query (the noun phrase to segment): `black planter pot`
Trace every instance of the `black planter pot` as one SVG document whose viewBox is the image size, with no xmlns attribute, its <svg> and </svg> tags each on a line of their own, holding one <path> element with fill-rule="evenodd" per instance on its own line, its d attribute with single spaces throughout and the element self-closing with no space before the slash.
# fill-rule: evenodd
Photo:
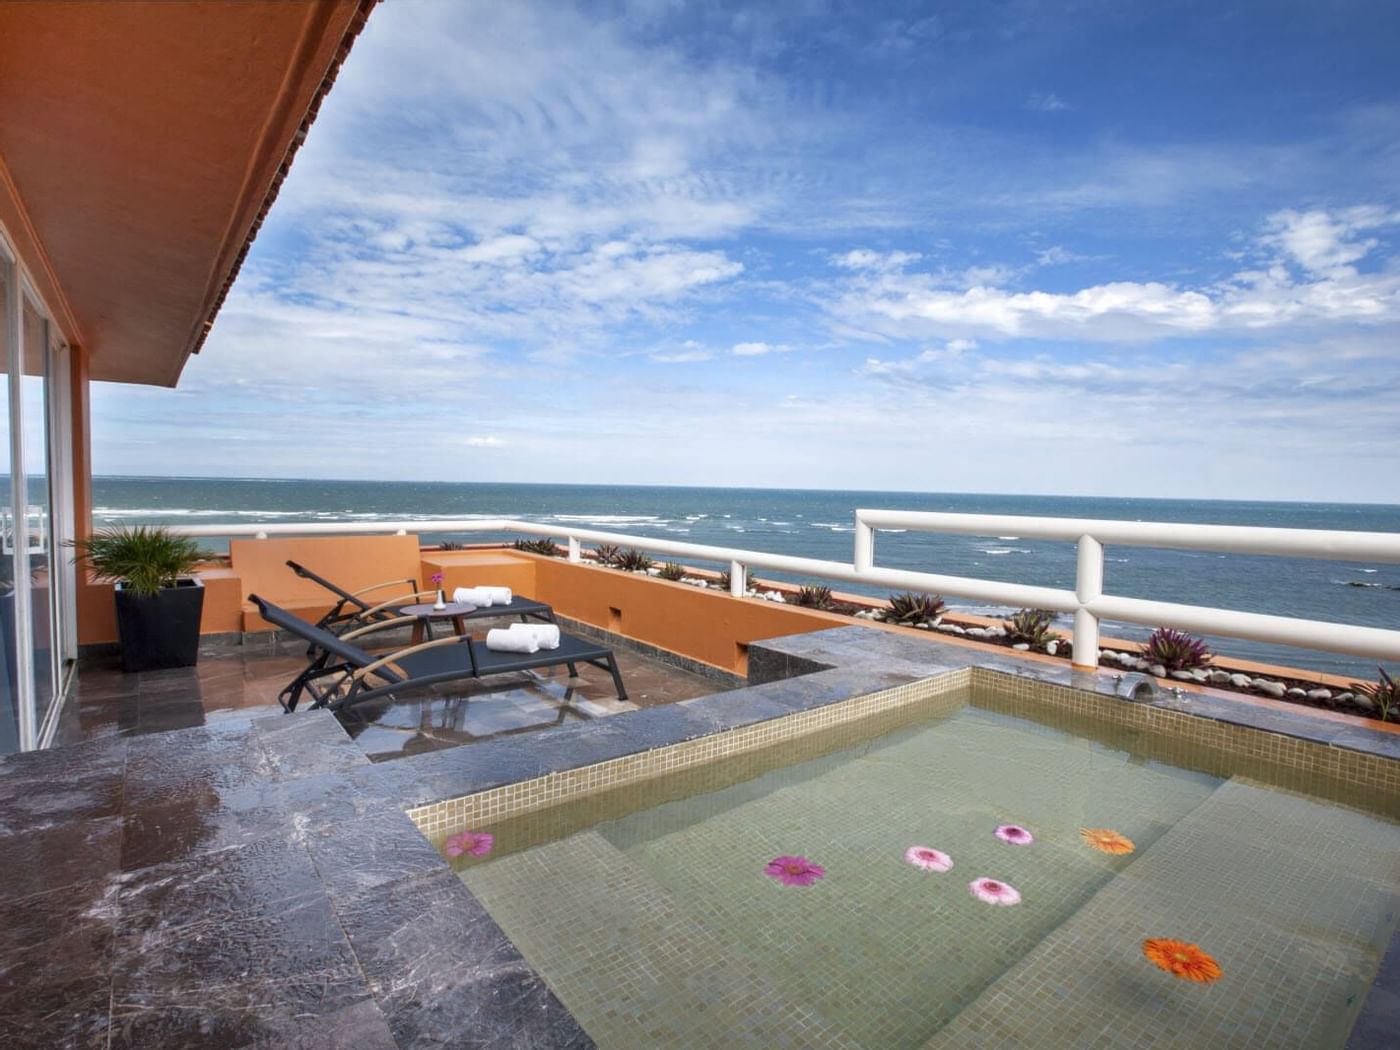
<svg viewBox="0 0 1400 1050">
<path fill-rule="evenodd" d="M 140 597 L 128 591 L 120 581 L 115 588 L 116 615 L 123 670 L 127 673 L 167 668 L 193 666 L 197 663 L 204 590 L 198 579 L 180 579 L 174 587 L 164 588 L 152 597 Z"/>
</svg>

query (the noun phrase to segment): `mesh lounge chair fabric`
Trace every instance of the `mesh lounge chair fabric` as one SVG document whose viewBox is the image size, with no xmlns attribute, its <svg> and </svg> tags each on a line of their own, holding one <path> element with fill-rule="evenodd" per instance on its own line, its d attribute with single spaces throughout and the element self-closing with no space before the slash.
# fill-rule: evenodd
<svg viewBox="0 0 1400 1050">
<path fill-rule="evenodd" d="M 398 616 L 401 608 L 424 596 L 425 592 L 416 592 L 417 583 L 413 580 L 393 581 L 352 593 L 291 559 L 285 563 L 296 575 L 316 583 L 338 597 L 337 604 L 315 625 L 322 628 L 352 628 L 372 622 L 381 622 Z M 518 615 L 521 621 L 533 618 L 553 623 L 554 619 L 553 608 L 546 603 L 515 596 L 510 604 L 479 608 L 465 615 L 465 619 Z M 366 592 L 399 585 L 408 586 L 409 594 L 373 605 L 362 597 Z"/>
<path fill-rule="evenodd" d="M 311 693 L 316 707 L 329 705 L 334 710 L 410 688 L 563 665 L 576 675 L 576 663 L 587 663 L 611 674 L 619 699 L 627 700 L 625 689 L 612 650 L 561 632 L 559 648 L 530 654 L 492 652 L 468 637 L 448 637 L 383 656 L 375 656 L 354 643 L 308 622 L 258 596 L 249 595 L 265 620 L 306 640 L 317 655 L 278 698 L 288 712 L 295 709 L 303 691 Z"/>
</svg>

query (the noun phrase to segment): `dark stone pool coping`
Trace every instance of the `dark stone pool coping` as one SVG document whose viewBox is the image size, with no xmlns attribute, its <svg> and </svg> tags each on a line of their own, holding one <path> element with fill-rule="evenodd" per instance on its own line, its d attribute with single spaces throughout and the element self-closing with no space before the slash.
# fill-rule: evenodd
<svg viewBox="0 0 1400 1050">
<path fill-rule="evenodd" d="M 0 1046 L 23 1046 L 380 1047 L 589 1047 L 593 1043 L 405 814 L 410 808 L 737 728 L 973 665 L 1102 693 L 1113 693 L 1112 678 L 852 625 L 757 643 L 749 647 L 750 687 L 522 736 L 373 764 L 325 711 L 238 720 L 147 736 L 110 738 L 0 760 Z M 1158 706 L 1398 759 L 1395 737 L 1362 727 L 1195 694 L 1186 704 L 1167 696 Z M 1400 940 L 1397 936 L 1348 1046 L 1369 1047 L 1392 1026 L 1400 999 Z"/>
</svg>

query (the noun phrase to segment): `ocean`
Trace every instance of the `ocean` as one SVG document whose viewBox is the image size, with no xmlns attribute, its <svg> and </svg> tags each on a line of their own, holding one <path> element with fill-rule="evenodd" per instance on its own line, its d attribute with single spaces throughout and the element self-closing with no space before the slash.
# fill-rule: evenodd
<svg viewBox="0 0 1400 1050">
<path fill-rule="evenodd" d="M 512 537 L 437 531 L 433 521 L 504 517 L 839 561 L 851 562 L 856 507 L 957 512 L 1400 532 L 1400 505 L 1380 505 L 876 492 L 525 484 L 119 477 L 93 479 L 94 517 L 98 525 L 125 523 L 170 524 L 421 521 L 423 541 L 508 539 Z M 1106 550 L 1105 591 L 1112 594 L 1390 628 L 1400 627 L 1400 565 L 1391 565 L 1111 547 Z M 1075 545 L 1005 536 L 975 537 L 880 532 L 875 561 L 881 566 L 1074 589 Z M 1214 637 L 1212 646 L 1220 653 L 1374 679 L 1375 667 L 1367 660 Z M 1012 611 L 952 598 L 950 608 L 995 616 Z M 1130 625 L 1107 625 L 1105 633 L 1140 638 L 1147 631 Z M 837 584 L 837 589 L 883 596 L 884 590 Z"/>
</svg>

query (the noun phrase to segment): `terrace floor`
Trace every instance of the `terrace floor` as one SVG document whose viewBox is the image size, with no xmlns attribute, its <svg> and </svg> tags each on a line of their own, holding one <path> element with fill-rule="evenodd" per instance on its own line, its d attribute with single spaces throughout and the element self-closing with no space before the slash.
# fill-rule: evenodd
<svg viewBox="0 0 1400 1050">
<path fill-rule="evenodd" d="M 693 698 L 727 688 L 705 677 L 621 648 L 615 653 L 630 699 L 618 701 L 610 675 L 589 665 L 579 665 L 579 677 L 571 678 L 560 668 L 420 690 L 399 699 L 368 704 L 340 718 L 347 731 L 374 762 L 454 747 L 496 737 L 533 732 L 572 722 Z M 197 667 L 123 674 L 115 657 L 84 668 L 64 711 L 55 744 L 62 746 L 102 737 L 144 735 L 204 725 L 230 724 L 281 713 L 276 695 L 306 665 L 303 642 L 278 642 L 242 650 L 203 653 Z"/>
</svg>

